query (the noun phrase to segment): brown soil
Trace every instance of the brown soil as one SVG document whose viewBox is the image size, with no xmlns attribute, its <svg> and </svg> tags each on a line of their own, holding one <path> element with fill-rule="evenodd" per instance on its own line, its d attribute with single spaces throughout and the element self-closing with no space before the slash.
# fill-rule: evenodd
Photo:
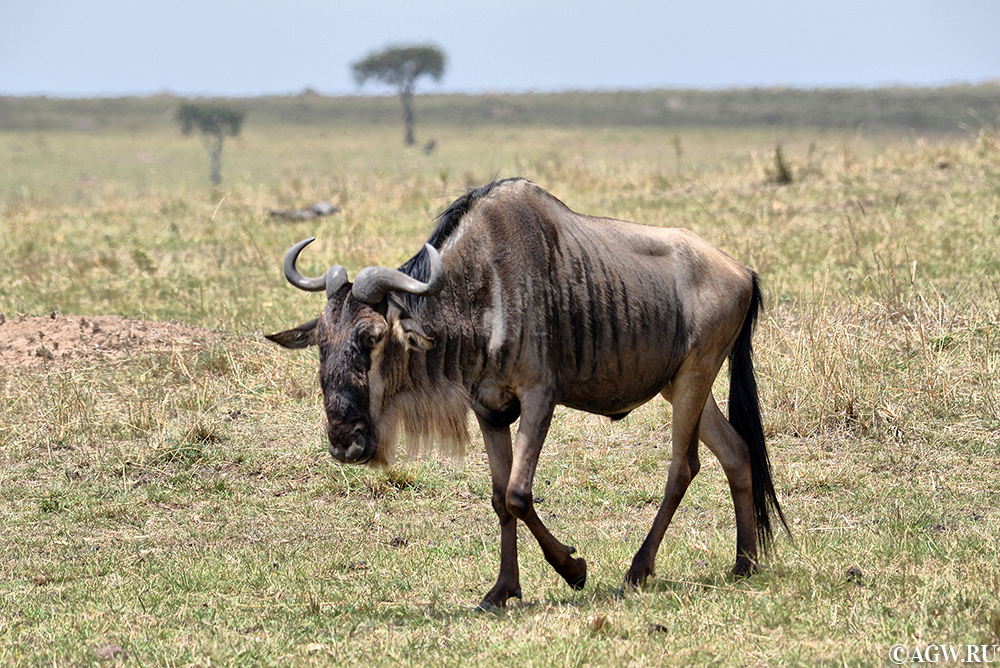
<svg viewBox="0 0 1000 668">
<path fill-rule="evenodd" d="M 138 354 L 181 347 L 199 347 L 203 342 L 216 336 L 210 331 L 174 322 L 155 322 L 111 316 L 66 316 L 55 314 L 49 316 L 6 319 L 0 314 L 0 368 L 27 368 L 48 366 L 80 360 L 121 361 Z"/>
</svg>

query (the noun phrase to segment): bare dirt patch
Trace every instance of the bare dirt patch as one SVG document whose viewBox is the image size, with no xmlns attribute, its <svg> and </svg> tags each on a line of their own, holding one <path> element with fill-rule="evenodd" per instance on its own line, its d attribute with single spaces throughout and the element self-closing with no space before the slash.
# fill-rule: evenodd
<svg viewBox="0 0 1000 668">
<path fill-rule="evenodd" d="M 0 367 L 17 368 L 28 368 L 66 363 L 80 360 L 121 361 L 145 353 L 184 347 L 198 348 L 219 335 L 210 331 L 176 322 L 157 322 L 113 316 L 66 316 L 55 314 L 50 316 L 7 319 L 0 316 Z"/>
</svg>

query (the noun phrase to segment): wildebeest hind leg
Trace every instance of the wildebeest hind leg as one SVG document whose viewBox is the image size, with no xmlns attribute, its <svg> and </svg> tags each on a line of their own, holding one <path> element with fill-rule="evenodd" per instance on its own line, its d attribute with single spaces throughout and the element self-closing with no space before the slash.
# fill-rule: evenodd
<svg viewBox="0 0 1000 668">
<path fill-rule="evenodd" d="M 672 456 L 663 500 L 648 534 L 637 552 L 625 577 L 625 585 L 629 587 L 639 587 L 653 571 L 656 554 L 671 520 L 691 481 L 701 468 L 698 453 L 698 430 L 700 417 L 710 385 L 700 384 L 685 391 L 675 391 L 672 396 L 664 391 L 664 397 L 673 402 Z"/>
<path fill-rule="evenodd" d="M 734 504 L 737 528 L 736 557 L 733 573 L 737 576 L 751 575 L 757 568 L 757 551 L 756 522 L 753 509 L 752 488 L 752 474 L 749 447 L 719 410 L 714 398 L 710 395 L 703 411 L 700 428 L 700 437 L 719 460 L 728 481 Z"/>
<path fill-rule="evenodd" d="M 506 492 L 510 476 L 512 457 L 510 427 L 494 427 L 479 418 L 479 424 L 482 431 L 489 460 L 492 484 L 492 505 L 499 519 L 501 539 L 501 555 L 499 575 L 495 585 L 484 597 L 478 607 L 483 610 L 494 611 L 505 606 L 507 600 L 511 597 L 521 598 L 522 594 L 519 582 L 519 569 L 518 565 L 516 519 L 507 509 L 505 501 Z"/>
<path fill-rule="evenodd" d="M 535 511 L 532 490 L 533 477 L 542 445 L 550 425 L 555 402 L 550 392 L 540 389 L 535 391 L 526 391 L 520 398 L 522 410 L 514 451 L 515 456 L 506 495 L 506 506 L 510 512 L 525 523 L 539 544 L 546 560 L 554 569 L 573 589 L 582 589 L 586 580 L 586 563 L 583 558 L 572 558 L 575 548 L 564 545 L 551 534 Z"/>
</svg>

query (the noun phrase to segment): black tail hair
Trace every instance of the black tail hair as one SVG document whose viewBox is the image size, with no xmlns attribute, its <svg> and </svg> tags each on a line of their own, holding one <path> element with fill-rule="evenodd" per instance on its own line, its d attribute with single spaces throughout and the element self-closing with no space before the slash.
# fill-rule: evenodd
<svg viewBox="0 0 1000 668">
<path fill-rule="evenodd" d="M 752 299 L 740 333 L 730 354 L 730 370 L 729 421 L 749 446 L 752 480 L 752 495 L 758 541 L 762 552 L 767 550 L 772 539 L 771 512 L 775 512 L 790 535 L 789 529 L 776 495 L 761 420 L 757 386 L 754 373 L 752 354 L 752 337 L 763 301 L 756 274 L 752 278 Z"/>
</svg>

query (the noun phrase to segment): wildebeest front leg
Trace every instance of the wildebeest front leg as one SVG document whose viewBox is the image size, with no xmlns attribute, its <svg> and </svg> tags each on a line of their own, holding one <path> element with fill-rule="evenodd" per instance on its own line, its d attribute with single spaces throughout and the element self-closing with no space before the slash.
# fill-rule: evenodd
<svg viewBox="0 0 1000 668">
<path fill-rule="evenodd" d="M 501 539 L 501 554 L 499 575 L 495 585 L 484 597 L 478 607 L 483 610 L 492 611 L 505 606 L 507 600 L 511 597 L 521 598 L 522 594 L 519 582 L 519 569 L 518 565 L 516 519 L 507 509 L 505 499 L 510 476 L 512 461 L 512 451 L 510 427 L 495 427 L 478 418 L 489 460 L 492 485 L 492 505 L 499 519 Z"/>
<path fill-rule="evenodd" d="M 547 561 L 574 589 L 582 589 L 586 580 L 586 563 L 583 558 L 572 558 L 575 548 L 564 545 L 551 534 L 536 513 L 533 504 L 532 482 L 541 448 L 549 428 L 555 404 L 553 395 L 545 389 L 524 393 L 519 397 L 522 410 L 514 451 L 514 460 L 505 498 L 507 510 L 524 522 L 538 542 Z"/>
</svg>

